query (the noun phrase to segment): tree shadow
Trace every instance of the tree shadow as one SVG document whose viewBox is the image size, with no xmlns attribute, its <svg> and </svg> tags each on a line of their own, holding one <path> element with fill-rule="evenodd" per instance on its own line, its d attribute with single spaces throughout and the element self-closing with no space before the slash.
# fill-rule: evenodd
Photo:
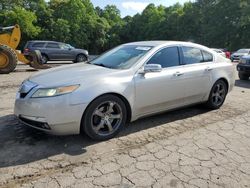
<svg viewBox="0 0 250 188">
<path fill-rule="evenodd" d="M 9 115 L 0 117 L 0 144 L 1 142 L 0 151 L 0 167 L 12 166 L 24 164 L 43 159 L 59 154 L 63 154 L 63 153 L 71 155 L 77 155 L 85 153 L 86 151 L 84 148 L 88 142 L 89 144 L 96 143 L 88 139 L 79 135 L 73 136 L 56 136 L 50 135 L 38 130 L 29 127 L 24 125 L 20 124 L 14 115 Z"/>
<path fill-rule="evenodd" d="M 89 138 L 85 135 L 57 136 L 50 135 L 32 128 L 20 124 L 14 115 L 8 115 L 6 116 L 0 117 L 0 163 L 0 168 L 5 167 L 19 165 L 28 163 L 36 161 L 50 157 L 60 154 L 67 154 L 73 156 L 79 155 L 83 154 L 87 152 L 86 147 L 90 145 L 98 144 L 99 142 L 94 141 Z M 192 107 L 165 113 L 158 115 L 141 119 L 129 124 L 122 131 L 117 137 L 121 137 L 143 130 L 169 123 L 179 120 L 195 116 L 209 111 L 198 106 Z"/>
</svg>

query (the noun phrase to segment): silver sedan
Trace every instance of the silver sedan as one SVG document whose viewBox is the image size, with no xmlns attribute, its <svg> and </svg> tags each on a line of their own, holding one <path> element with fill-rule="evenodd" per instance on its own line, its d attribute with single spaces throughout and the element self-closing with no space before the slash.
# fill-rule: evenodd
<svg viewBox="0 0 250 188">
<path fill-rule="evenodd" d="M 182 107 L 199 103 L 203 103 L 211 109 L 217 109 L 222 106 L 228 92 L 232 90 L 234 83 L 234 69 L 232 64 L 225 58 L 208 48 L 197 44 L 186 42 L 164 41 L 148 41 L 144 42 L 138 42 L 121 45 L 105 53 L 92 61 L 80 64 L 64 66 L 40 72 L 31 77 L 23 82 L 16 96 L 15 109 L 15 114 L 21 122 L 29 126 L 54 134 L 77 134 L 84 132 L 93 139 L 102 140 L 108 139 L 114 137 L 122 128 L 126 122 L 130 122 L 146 116 Z"/>
</svg>

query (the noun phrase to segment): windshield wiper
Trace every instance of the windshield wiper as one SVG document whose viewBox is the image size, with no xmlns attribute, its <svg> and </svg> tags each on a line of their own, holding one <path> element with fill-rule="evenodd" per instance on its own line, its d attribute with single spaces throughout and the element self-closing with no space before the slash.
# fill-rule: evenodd
<svg viewBox="0 0 250 188">
<path fill-rule="evenodd" d="M 102 64 L 92 64 L 95 65 L 107 68 L 113 68 L 111 67 L 106 65 L 101 63 Z"/>
<path fill-rule="evenodd" d="M 107 68 L 112 68 L 108 66 L 101 63 L 102 64 L 94 64 L 90 62 L 92 61 L 87 61 L 83 63 L 94 65 L 99 66 L 101 66 Z"/>
<path fill-rule="evenodd" d="M 89 62 L 92 62 L 89 60 L 84 62 L 84 63 L 88 64 L 93 64 Z"/>
</svg>

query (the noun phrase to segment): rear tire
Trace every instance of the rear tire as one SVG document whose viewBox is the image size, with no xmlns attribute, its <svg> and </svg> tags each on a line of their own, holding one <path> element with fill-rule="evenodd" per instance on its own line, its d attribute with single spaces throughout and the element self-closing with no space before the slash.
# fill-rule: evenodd
<svg viewBox="0 0 250 188">
<path fill-rule="evenodd" d="M 0 45 L 0 74 L 7 74 L 14 71 L 16 67 L 18 62 L 18 58 L 14 50 L 8 46 L 6 45 Z"/>
<path fill-rule="evenodd" d="M 81 125 L 81 129 L 91 138 L 95 140 L 106 140 L 112 138 L 120 132 L 120 131 L 124 126 L 126 122 L 127 116 L 127 112 L 126 107 L 124 103 L 119 97 L 112 95 L 105 95 L 96 99 L 92 102 L 90 104 L 87 108 L 83 116 Z"/>
<path fill-rule="evenodd" d="M 228 91 L 227 84 L 222 80 L 218 80 L 213 86 L 210 92 L 209 98 L 207 102 L 206 103 L 206 107 L 213 110 L 218 109 L 222 106 L 226 98 Z"/>
<path fill-rule="evenodd" d="M 47 55 L 43 54 L 41 54 L 41 63 L 43 64 L 47 64 L 48 60 L 48 59 Z"/>
<path fill-rule="evenodd" d="M 248 80 L 249 79 L 249 75 L 241 72 L 239 72 L 239 75 L 238 73 L 240 80 Z"/>
</svg>

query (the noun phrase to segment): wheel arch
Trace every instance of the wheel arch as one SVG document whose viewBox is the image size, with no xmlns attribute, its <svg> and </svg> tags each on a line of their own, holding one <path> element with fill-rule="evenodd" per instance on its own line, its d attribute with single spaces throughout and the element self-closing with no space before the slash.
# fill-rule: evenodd
<svg viewBox="0 0 250 188">
<path fill-rule="evenodd" d="M 229 91 L 230 87 L 229 89 L 230 85 L 228 84 L 230 83 L 228 79 L 224 77 L 218 77 L 216 80 L 215 78 L 213 82 L 212 82 L 210 90 L 208 92 L 203 99 L 205 101 L 207 101 L 209 97 L 210 93 L 212 89 L 212 88 L 217 81 L 221 80 L 225 82 L 227 87 L 227 94 L 230 90 Z"/>
<path fill-rule="evenodd" d="M 229 90 L 229 81 L 224 77 L 222 77 L 218 79 L 214 82 L 213 86 L 217 81 L 221 80 L 225 82 L 227 87 L 227 94 Z"/>
<path fill-rule="evenodd" d="M 132 113 L 131 105 L 130 104 L 126 97 L 125 97 L 122 95 L 118 93 L 112 92 L 107 92 L 109 93 L 105 93 L 100 95 L 96 97 L 88 104 L 83 113 L 81 120 L 80 132 L 83 132 L 83 129 L 82 124 L 84 116 L 86 112 L 86 110 L 90 105 L 90 104 L 98 98 L 106 95 L 113 95 L 121 99 L 124 103 L 126 107 L 127 113 L 127 118 L 126 122 L 129 123 L 131 121 Z"/>
<path fill-rule="evenodd" d="M 50 60 L 49 56 L 47 56 L 49 55 L 43 52 L 41 52 L 41 56 L 42 55 L 46 56 L 48 60 Z"/>
</svg>

